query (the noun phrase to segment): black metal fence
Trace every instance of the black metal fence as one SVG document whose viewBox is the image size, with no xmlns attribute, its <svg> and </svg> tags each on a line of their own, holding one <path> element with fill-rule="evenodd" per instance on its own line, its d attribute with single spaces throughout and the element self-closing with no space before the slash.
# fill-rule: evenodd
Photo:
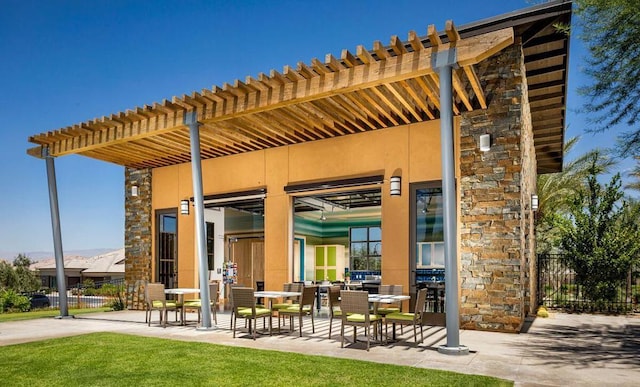
<svg viewBox="0 0 640 387">
<path fill-rule="evenodd" d="M 583 287 L 578 284 L 576 273 L 568 265 L 564 255 L 560 254 L 538 254 L 538 304 L 548 307 L 562 309 L 567 311 L 609 313 L 624 313 L 640 311 L 638 303 L 640 296 L 640 267 L 635 267 L 630 270 L 626 279 L 617 289 L 615 297 L 611 300 L 591 300 L 584 294 Z"/>
<path fill-rule="evenodd" d="M 108 281 L 81 283 L 67 289 L 67 303 L 69 308 L 95 308 L 112 307 L 119 303 L 124 302 L 124 293 L 126 289 L 124 279 L 114 279 Z M 52 308 L 59 308 L 59 292 L 55 289 L 51 289 L 45 293 L 49 299 Z"/>
</svg>

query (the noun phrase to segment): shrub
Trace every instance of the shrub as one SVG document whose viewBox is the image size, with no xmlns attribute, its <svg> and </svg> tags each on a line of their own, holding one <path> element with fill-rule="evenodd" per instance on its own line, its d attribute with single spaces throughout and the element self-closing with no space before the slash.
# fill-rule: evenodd
<svg viewBox="0 0 640 387">
<path fill-rule="evenodd" d="M 23 312 L 29 311 L 31 303 L 28 297 L 21 295 L 17 293 L 13 290 L 9 289 L 9 290 L 0 291 L 0 313 L 14 312 L 18 311 Z"/>
</svg>

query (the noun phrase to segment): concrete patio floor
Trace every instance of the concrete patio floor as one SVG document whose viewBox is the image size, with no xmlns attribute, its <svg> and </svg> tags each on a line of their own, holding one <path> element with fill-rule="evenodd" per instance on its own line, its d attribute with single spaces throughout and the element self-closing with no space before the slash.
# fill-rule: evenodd
<svg viewBox="0 0 640 387">
<path fill-rule="evenodd" d="M 515 334 L 473 331 L 460 331 L 460 344 L 468 346 L 471 354 L 463 356 L 443 355 L 436 350 L 439 345 L 446 343 L 446 330 L 442 327 L 425 327 L 425 341 L 417 346 L 413 343 L 412 330 L 406 327 L 398 342 L 385 345 L 375 344 L 367 353 L 363 342 L 340 348 L 340 321 L 333 321 L 332 338 L 328 339 L 329 320 L 321 316 L 315 318 L 315 333 L 311 332 L 310 318 L 304 320 L 303 337 L 298 337 L 298 332 L 259 336 L 254 342 L 246 333 L 241 333 L 234 339 L 229 328 L 229 312 L 219 312 L 216 330 L 196 330 L 194 324 L 183 326 L 171 324 L 163 329 L 158 323 L 158 313 L 154 313 L 151 327 L 146 326 L 144 311 L 119 311 L 79 315 L 75 318 L 61 319 L 50 318 L 0 323 L 0 346 L 95 332 L 114 332 L 169 339 L 256 348 L 353 359 L 492 376 L 512 380 L 519 386 L 539 386 L 598 385 L 637 386 L 640 382 L 640 316 L 612 316 L 552 313 L 548 319 L 538 318 L 529 321 L 523 333 Z M 188 319 L 196 319 L 196 314 L 189 314 Z M 171 313 L 168 321 L 174 321 Z"/>
</svg>

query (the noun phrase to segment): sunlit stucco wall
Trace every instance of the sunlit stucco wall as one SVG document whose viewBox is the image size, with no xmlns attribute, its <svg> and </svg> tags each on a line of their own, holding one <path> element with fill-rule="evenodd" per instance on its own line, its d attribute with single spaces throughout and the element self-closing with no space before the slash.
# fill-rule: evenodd
<svg viewBox="0 0 640 387">
<path fill-rule="evenodd" d="M 382 262 L 383 282 L 409 285 L 409 229 L 409 183 L 441 179 L 439 121 L 431 121 L 323 140 L 202 161 L 204 195 L 266 187 L 265 212 L 265 276 L 267 289 L 280 289 L 283 283 L 291 280 L 290 254 L 292 198 L 283 189 L 288 184 L 305 181 L 338 179 L 348 177 L 383 174 L 385 178 L 382 193 L 383 258 Z M 154 210 L 178 207 L 180 200 L 193 196 L 190 163 L 153 169 L 152 206 Z M 197 258 L 195 254 L 193 210 L 189 216 L 179 216 L 178 226 L 179 286 L 195 286 L 197 282 Z M 394 198 L 389 195 L 389 177 L 393 175 L 402 175 L 402 195 Z"/>
</svg>

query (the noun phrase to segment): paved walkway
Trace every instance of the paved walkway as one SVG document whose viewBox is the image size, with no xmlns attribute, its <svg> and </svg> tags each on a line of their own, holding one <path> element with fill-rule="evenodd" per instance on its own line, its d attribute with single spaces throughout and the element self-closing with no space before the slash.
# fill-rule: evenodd
<svg viewBox="0 0 640 387">
<path fill-rule="evenodd" d="M 310 319 L 305 320 L 302 339 L 295 333 L 261 336 L 255 341 L 242 333 L 234 340 L 229 329 L 229 313 L 218 313 L 218 329 L 208 331 L 196 330 L 193 325 L 160 327 L 155 320 L 149 328 L 144 321 L 144 311 L 122 311 L 80 315 L 72 319 L 42 319 L 0 323 L 0 346 L 93 332 L 115 332 L 179 340 L 192 341 L 338 357 L 493 376 L 511 380 L 520 386 L 541 386 L 595 385 L 640 386 L 640 316 L 607 316 L 552 313 L 551 318 L 538 318 L 531 322 L 524 333 L 516 334 L 470 331 L 460 331 L 460 343 L 469 347 L 471 354 L 464 356 L 442 355 L 436 348 L 446 342 L 446 330 L 441 327 L 432 327 L 425 330 L 425 342 L 417 346 L 413 342 L 410 329 L 405 328 L 400 341 L 386 346 L 374 345 L 368 353 L 360 343 L 340 349 L 339 321 L 334 321 L 331 340 L 327 338 L 329 326 L 327 318 L 316 318 L 316 331 L 311 333 Z"/>
</svg>

